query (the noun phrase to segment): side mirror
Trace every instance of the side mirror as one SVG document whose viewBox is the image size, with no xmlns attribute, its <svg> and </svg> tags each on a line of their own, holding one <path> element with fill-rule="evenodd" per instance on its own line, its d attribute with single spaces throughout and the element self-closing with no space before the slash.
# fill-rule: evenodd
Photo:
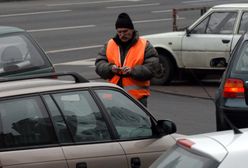
<svg viewBox="0 0 248 168">
<path fill-rule="evenodd" d="M 187 27 L 186 29 L 186 36 L 189 37 L 191 33 L 191 32 Z"/>
<path fill-rule="evenodd" d="M 215 58 L 210 61 L 210 66 L 213 67 L 227 67 L 227 63 L 225 58 Z"/>
<path fill-rule="evenodd" d="M 176 132 L 177 130 L 175 123 L 169 120 L 158 120 L 157 125 L 158 130 L 160 135 L 166 135 L 171 134 Z"/>
</svg>

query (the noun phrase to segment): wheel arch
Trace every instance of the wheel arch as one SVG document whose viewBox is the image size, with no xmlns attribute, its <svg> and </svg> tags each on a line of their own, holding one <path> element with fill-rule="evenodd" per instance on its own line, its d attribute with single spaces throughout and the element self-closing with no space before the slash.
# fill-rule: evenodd
<svg viewBox="0 0 248 168">
<path fill-rule="evenodd" d="M 159 55 L 163 55 L 169 58 L 172 62 L 173 63 L 175 68 L 178 68 L 178 64 L 177 63 L 174 55 L 168 50 L 161 47 L 155 47 L 155 48 L 157 51 Z"/>
</svg>

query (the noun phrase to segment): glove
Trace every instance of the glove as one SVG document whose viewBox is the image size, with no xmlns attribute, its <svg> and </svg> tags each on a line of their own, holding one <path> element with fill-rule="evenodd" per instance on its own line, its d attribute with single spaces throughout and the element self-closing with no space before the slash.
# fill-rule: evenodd
<svg viewBox="0 0 248 168">
<path fill-rule="evenodd" d="M 131 75 L 131 71 L 132 69 L 128 67 L 124 66 L 123 68 L 122 66 L 122 75 L 125 76 L 130 76 Z"/>
<path fill-rule="evenodd" d="M 121 68 L 117 67 L 119 66 L 113 65 L 111 68 L 112 72 L 115 74 L 120 75 L 121 73 Z"/>
</svg>

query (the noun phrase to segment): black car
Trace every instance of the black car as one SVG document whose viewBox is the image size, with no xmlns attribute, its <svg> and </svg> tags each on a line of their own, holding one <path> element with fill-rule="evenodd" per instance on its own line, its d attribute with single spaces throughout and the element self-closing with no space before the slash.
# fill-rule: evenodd
<svg viewBox="0 0 248 168">
<path fill-rule="evenodd" d="M 238 128 L 243 128 L 248 127 L 248 100 L 246 92 L 248 88 L 248 32 L 247 34 L 242 35 L 234 49 L 229 61 L 228 65 L 226 64 L 224 59 L 221 58 L 210 61 L 212 66 L 228 66 L 227 67 L 221 79 L 221 83 L 216 93 L 215 103 L 216 107 L 216 122 L 218 131 L 230 129 L 232 125 Z"/>
</svg>

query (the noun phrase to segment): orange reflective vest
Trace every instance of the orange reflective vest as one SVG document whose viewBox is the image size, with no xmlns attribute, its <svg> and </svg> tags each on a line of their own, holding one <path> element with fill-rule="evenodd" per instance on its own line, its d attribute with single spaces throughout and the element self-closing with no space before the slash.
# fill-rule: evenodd
<svg viewBox="0 0 248 168">
<path fill-rule="evenodd" d="M 150 87 L 150 81 L 141 81 L 135 80 L 130 77 L 123 77 L 122 80 L 122 84 L 124 89 L 131 95 L 137 99 L 139 99 L 143 97 L 144 96 L 149 96 L 150 94 L 149 85 Z M 144 57 L 147 40 L 140 38 L 139 39 L 129 50 L 125 58 L 123 66 L 126 66 L 132 68 L 138 65 L 142 65 L 144 61 Z M 117 45 L 113 39 L 112 39 L 108 41 L 106 52 L 107 58 L 109 62 L 114 64 L 118 66 L 118 67 L 122 67 L 121 62 L 120 50 L 118 45 Z M 115 84 L 117 84 L 120 78 L 120 76 L 116 75 L 111 79 L 108 81 Z"/>
</svg>

